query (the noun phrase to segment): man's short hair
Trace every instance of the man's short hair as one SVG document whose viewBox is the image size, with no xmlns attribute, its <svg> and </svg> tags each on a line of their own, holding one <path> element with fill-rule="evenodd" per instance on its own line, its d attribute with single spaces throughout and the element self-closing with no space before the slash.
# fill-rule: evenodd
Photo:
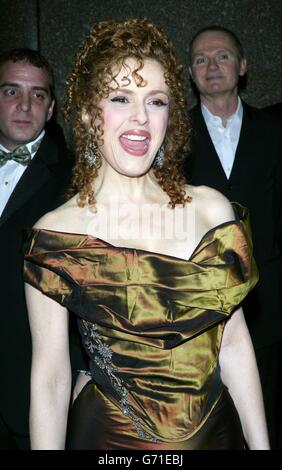
<svg viewBox="0 0 282 470">
<path fill-rule="evenodd" d="M 208 32 L 222 32 L 228 35 L 232 41 L 236 49 L 239 61 L 245 57 L 244 49 L 239 39 L 236 34 L 232 31 L 224 27 L 216 25 L 211 25 L 203 28 L 198 31 L 192 38 L 190 42 L 189 49 L 189 59 L 190 65 L 192 62 L 192 51 L 195 40 L 203 33 Z"/>
<path fill-rule="evenodd" d="M 7 62 L 11 61 L 15 63 L 20 62 L 25 62 L 29 63 L 34 66 L 46 70 L 49 78 L 49 85 L 51 97 L 53 100 L 54 96 L 54 77 L 52 67 L 42 54 L 35 50 L 28 48 L 14 48 L 16 49 L 7 50 L 0 54 L 0 68 Z"/>
</svg>

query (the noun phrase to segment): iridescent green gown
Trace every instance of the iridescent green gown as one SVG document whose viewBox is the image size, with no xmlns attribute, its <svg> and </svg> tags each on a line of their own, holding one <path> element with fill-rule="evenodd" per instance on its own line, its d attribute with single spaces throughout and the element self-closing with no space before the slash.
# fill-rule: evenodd
<svg viewBox="0 0 282 470">
<path fill-rule="evenodd" d="M 88 235 L 33 229 L 29 233 L 25 261 L 25 280 L 48 296 L 68 308 L 77 315 L 82 341 L 89 358 L 92 379 L 84 388 L 75 402 L 70 419 L 68 446 L 73 449 L 175 449 L 243 449 L 242 430 L 236 409 L 226 387 L 222 384 L 218 358 L 225 322 L 257 281 L 257 271 L 253 256 L 246 210 L 238 205 L 234 205 L 237 220 L 224 223 L 210 230 L 201 240 L 188 261 L 174 257 L 137 249 L 118 247 Z"/>
</svg>

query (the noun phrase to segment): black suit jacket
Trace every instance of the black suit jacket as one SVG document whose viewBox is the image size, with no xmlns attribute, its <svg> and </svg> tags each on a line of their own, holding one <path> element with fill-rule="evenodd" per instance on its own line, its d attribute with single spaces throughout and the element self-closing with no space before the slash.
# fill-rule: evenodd
<svg viewBox="0 0 282 470">
<path fill-rule="evenodd" d="M 24 295 L 22 268 L 23 264 L 23 228 L 32 226 L 46 212 L 63 202 L 63 195 L 70 178 L 70 166 L 68 162 L 66 146 L 63 139 L 55 139 L 50 132 L 46 132 L 38 151 L 16 186 L 0 218 L 0 245 L 1 253 L 0 276 L 0 304 L 1 308 L 0 325 L 0 372 L 1 376 L 0 397 L 0 413 L 7 426 L 15 433 L 22 435 L 28 435 L 29 381 L 30 383 L 31 341 Z"/>
<path fill-rule="evenodd" d="M 281 131 L 277 122 L 264 112 L 243 103 L 243 121 L 233 167 L 229 180 L 227 179 L 211 139 L 202 114 L 200 105 L 195 106 L 190 112 L 192 127 L 192 149 L 190 157 L 185 162 L 185 172 L 188 182 L 195 185 L 206 185 L 221 191 L 230 201 L 237 201 L 249 208 L 254 246 L 254 253 L 260 273 L 260 280 L 257 286 L 249 295 L 243 305 L 247 322 L 252 336 L 255 348 L 259 348 L 280 340 L 282 335 L 281 305 L 281 215 L 282 177 L 282 146 Z"/>
<path fill-rule="evenodd" d="M 275 104 L 267 106 L 268 107 L 263 108 L 264 111 L 271 114 L 274 117 L 278 119 L 279 119 L 281 126 L 282 118 L 282 102 L 280 102 Z"/>
</svg>

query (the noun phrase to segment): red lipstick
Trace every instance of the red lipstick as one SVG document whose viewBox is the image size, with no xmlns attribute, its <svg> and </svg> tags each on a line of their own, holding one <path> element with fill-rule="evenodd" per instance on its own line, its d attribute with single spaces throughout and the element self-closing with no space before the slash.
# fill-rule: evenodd
<svg viewBox="0 0 282 470">
<path fill-rule="evenodd" d="M 138 130 L 134 129 L 130 130 L 124 132 L 119 138 L 120 143 L 123 149 L 128 153 L 132 155 L 137 157 L 144 156 L 147 152 L 149 147 L 149 143 L 151 139 L 151 136 L 149 132 L 142 130 Z"/>
</svg>

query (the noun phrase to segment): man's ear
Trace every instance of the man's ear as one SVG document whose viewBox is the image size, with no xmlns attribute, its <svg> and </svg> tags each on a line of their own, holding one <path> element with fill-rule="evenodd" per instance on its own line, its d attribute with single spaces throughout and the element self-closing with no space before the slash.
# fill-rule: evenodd
<svg viewBox="0 0 282 470">
<path fill-rule="evenodd" d="M 247 60 L 246 58 L 242 58 L 240 62 L 240 67 L 239 74 L 240 76 L 244 76 L 247 71 Z"/>
<path fill-rule="evenodd" d="M 49 121 L 51 118 L 52 117 L 55 103 L 55 101 L 53 98 L 48 109 L 47 117 L 46 121 Z"/>
</svg>

